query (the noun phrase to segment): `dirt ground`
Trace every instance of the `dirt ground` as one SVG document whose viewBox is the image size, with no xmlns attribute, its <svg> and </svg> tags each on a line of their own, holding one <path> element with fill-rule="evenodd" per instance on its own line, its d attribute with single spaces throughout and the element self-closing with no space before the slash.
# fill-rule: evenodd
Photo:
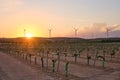
<svg viewBox="0 0 120 80">
<path fill-rule="evenodd" d="M 49 76 L 42 71 L 38 70 L 37 70 L 33 68 L 28 65 L 24 64 L 20 61 L 19 61 L 8 55 L 3 53 L 0 53 L 0 80 L 54 80 L 53 77 Z"/>
<path fill-rule="evenodd" d="M 48 61 L 48 71 L 45 71 L 47 70 L 41 68 L 41 66 L 40 57 L 37 57 L 37 65 L 34 64 L 34 57 L 32 57 L 32 63 L 30 63 L 28 59 L 28 61 L 26 61 L 21 58 L 17 59 L 14 57 L 4 53 L 0 52 L 0 80 L 120 80 L 120 63 L 107 63 L 107 68 L 103 69 L 104 68 L 94 67 L 88 66 L 84 64 L 85 62 L 85 60 L 83 59 L 78 59 L 77 65 L 73 63 L 74 59 L 75 58 L 68 58 L 69 61 L 71 61 L 69 65 L 69 74 L 67 78 L 65 76 L 65 61 L 61 59 L 59 70 L 59 73 L 54 72 L 53 74 L 52 69 L 52 63 L 50 58 Z M 101 62 L 99 62 L 99 60 L 97 65 L 100 66 Z M 45 63 L 46 65 L 46 61 L 45 59 Z M 91 63 L 93 63 L 92 60 Z"/>
</svg>

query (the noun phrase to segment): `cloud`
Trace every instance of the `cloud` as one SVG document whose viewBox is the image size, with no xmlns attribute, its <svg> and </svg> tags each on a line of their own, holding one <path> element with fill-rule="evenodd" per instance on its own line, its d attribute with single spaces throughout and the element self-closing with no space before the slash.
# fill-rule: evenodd
<svg viewBox="0 0 120 80">
<path fill-rule="evenodd" d="M 78 32 L 78 37 L 87 38 L 105 38 L 107 34 L 106 32 L 106 28 L 112 29 L 111 30 L 110 32 L 109 30 L 109 34 L 110 36 L 108 37 L 118 37 L 116 36 L 120 37 L 119 35 L 120 31 L 120 25 L 109 25 L 109 27 L 107 23 L 92 23 L 94 24 L 90 26 L 90 25 L 83 27 L 80 28 Z M 73 34 L 72 32 L 71 35 Z"/>
<path fill-rule="evenodd" d="M 120 35 L 120 30 L 117 30 L 109 32 L 109 37 L 120 37 L 119 33 Z"/>
<path fill-rule="evenodd" d="M 0 3 L 0 9 L 3 11 L 10 11 L 15 10 L 19 7 L 20 7 L 24 4 L 24 0 L 1 0 Z"/>
</svg>

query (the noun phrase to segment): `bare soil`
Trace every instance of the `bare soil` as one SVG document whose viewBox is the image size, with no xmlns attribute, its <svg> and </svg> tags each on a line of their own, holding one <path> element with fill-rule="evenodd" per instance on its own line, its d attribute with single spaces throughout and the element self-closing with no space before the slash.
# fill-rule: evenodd
<svg viewBox="0 0 120 80">
<path fill-rule="evenodd" d="M 70 61 L 69 68 L 69 70 L 68 77 L 65 77 L 65 62 L 64 58 L 61 58 L 60 66 L 59 68 L 59 72 L 53 72 L 52 71 L 52 62 L 50 56 L 49 57 L 48 62 L 48 66 L 47 70 L 45 65 L 45 67 L 44 70 L 41 66 L 41 61 L 39 55 L 37 58 L 37 65 L 35 65 L 34 61 L 34 57 L 32 57 L 32 61 L 30 64 L 29 58 L 27 61 L 21 57 L 17 58 L 4 53 L 0 52 L 0 80 L 120 80 L 120 63 L 110 63 L 106 62 L 106 68 L 102 68 L 101 65 L 101 61 L 97 61 L 96 67 L 94 67 L 92 66 L 93 62 L 92 59 L 89 66 L 87 65 L 86 64 L 86 60 L 82 58 L 79 58 L 78 57 L 76 65 L 74 62 L 74 58 L 70 57 L 66 57 L 68 58 L 66 59 Z M 44 62 L 46 64 L 46 58 Z M 56 58 L 58 57 L 53 57 Z M 57 61 L 56 64 L 57 66 Z M 56 67 L 55 70 L 56 71 Z"/>
</svg>

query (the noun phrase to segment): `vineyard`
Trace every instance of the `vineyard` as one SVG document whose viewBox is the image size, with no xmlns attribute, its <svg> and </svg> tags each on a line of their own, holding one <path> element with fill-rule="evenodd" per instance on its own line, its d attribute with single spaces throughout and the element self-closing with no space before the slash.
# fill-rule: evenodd
<svg viewBox="0 0 120 80">
<path fill-rule="evenodd" d="M 120 71 L 120 43 L 118 42 L 109 42 L 93 41 L 81 39 L 62 39 L 64 40 L 56 39 L 47 39 L 43 40 L 35 39 L 31 39 L 23 38 L 25 39 L 3 40 L 1 41 L 0 46 L 0 51 L 9 55 L 17 59 L 21 59 L 22 61 L 26 61 L 30 64 L 32 64 L 36 65 L 40 67 L 40 70 L 43 70 L 44 72 L 53 74 L 56 77 L 61 80 L 65 79 L 80 80 L 99 80 L 103 79 L 106 80 L 107 77 L 112 77 L 111 80 L 118 80 L 120 79 L 119 75 Z"/>
</svg>

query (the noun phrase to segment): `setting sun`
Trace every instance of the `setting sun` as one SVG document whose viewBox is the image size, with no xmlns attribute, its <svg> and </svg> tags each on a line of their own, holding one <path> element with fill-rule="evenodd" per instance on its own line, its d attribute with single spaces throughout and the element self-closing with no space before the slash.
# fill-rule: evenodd
<svg viewBox="0 0 120 80">
<path fill-rule="evenodd" d="M 29 33 L 26 33 L 26 37 L 29 38 L 33 37 L 33 34 Z"/>
</svg>

